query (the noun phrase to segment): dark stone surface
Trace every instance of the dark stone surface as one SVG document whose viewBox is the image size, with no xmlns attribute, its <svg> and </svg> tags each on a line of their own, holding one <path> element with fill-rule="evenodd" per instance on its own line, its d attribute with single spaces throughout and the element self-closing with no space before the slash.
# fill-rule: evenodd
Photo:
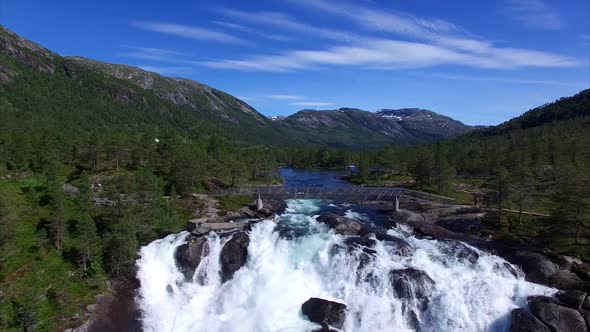
<svg viewBox="0 0 590 332">
<path fill-rule="evenodd" d="M 403 239 L 384 233 L 377 233 L 375 237 L 379 240 L 382 241 L 385 246 L 389 249 L 391 253 L 402 256 L 411 256 L 415 250 L 410 243 Z"/>
<path fill-rule="evenodd" d="M 177 267 L 181 270 L 187 280 L 191 280 L 193 278 L 194 272 L 200 263 L 202 259 L 208 255 L 210 250 L 208 241 L 206 237 L 197 237 L 190 234 L 186 243 L 176 248 L 174 256 Z"/>
<path fill-rule="evenodd" d="M 249 236 L 246 232 L 242 231 L 234 234 L 231 239 L 227 241 L 221 251 L 220 256 L 222 282 L 229 280 L 233 277 L 234 273 L 240 269 L 246 262 L 248 253 L 248 246 L 250 241 Z"/>
<path fill-rule="evenodd" d="M 343 235 L 358 235 L 363 236 L 369 234 L 369 232 L 365 226 L 361 222 L 332 213 L 322 213 L 317 219 L 318 221 L 327 225 L 335 231 L 335 233 Z"/>
<path fill-rule="evenodd" d="M 553 331 L 566 331 L 587 332 L 586 322 L 579 311 L 560 305 L 553 300 L 549 299 L 546 297 L 534 297 L 529 301 L 529 305 L 533 314 Z"/>
<path fill-rule="evenodd" d="M 590 295 L 588 295 L 584 301 L 582 305 L 582 308 L 588 310 L 590 310 Z"/>
<path fill-rule="evenodd" d="M 583 281 L 575 274 L 567 270 L 562 269 L 554 262 L 546 256 L 542 254 L 528 251 L 523 251 L 509 252 L 505 251 L 500 255 L 513 264 L 519 265 L 525 274 L 525 279 L 532 282 L 546 285 L 560 289 L 578 289 L 582 290 L 587 288 L 587 283 Z"/>
<path fill-rule="evenodd" d="M 408 301 L 412 299 L 416 299 L 420 305 L 420 310 L 425 310 L 427 305 L 435 283 L 428 275 L 426 272 L 412 268 L 405 268 L 407 269 L 392 270 L 390 273 L 390 280 L 397 298 Z"/>
<path fill-rule="evenodd" d="M 584 319 L 586 323 L 587 327 L 587 328 L 590 332 L 590 310 L 585 310 L 581 309 L 583 310 L 579 310 L 580 313 Z"/>
<path fill-rule="evenodd" d="M 479 253 L 475 250 L 463 243 L 459 241 L 451 240 L 444 240 L 449 246 L 448 250 L 448 254 L 452 255 L 460 259 L 468 260 L 470 263 L 475 263 L 479 258 Z"/>
<path fill-rule="evenodd" d="M 335 328 L 340 329 L 343 327 L 346 317 L 346 310 L 347 306 L 345 304 L 318 298 L 311 298 L 302 304 L 302 313 L 308 317 L 310 321 L 321 324 L 326 324 Z"/>
<path fill-rule="evenodd" d="M 584 292 L 576 290 L 568 290 L 564 291 L 560 291 L 555 294 L 555 297 L 569 307 L 577 310 L 581 308 L 587 294 Z"/>
<path fill-rule="evenodd" d="M 513 310 L 511 314 L 511 323 L 510 332 L 550 332 L 550 329 L 546 326 L 538 319 L 523 308 L 519 308 Z"/>
</svg>

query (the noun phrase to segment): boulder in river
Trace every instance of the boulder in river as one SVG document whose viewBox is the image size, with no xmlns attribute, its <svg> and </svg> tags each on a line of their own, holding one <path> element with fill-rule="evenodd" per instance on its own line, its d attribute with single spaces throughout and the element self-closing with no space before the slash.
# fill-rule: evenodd
<svg viewBox="0 0 590 332">
<path fill-rule="evenodd" d="M 588 282 L 582 281 L 576 274 L 568 270 L 563 269 L 549 258 L 543 254 L 526 251 L 518 251 L 514 253 L 505 252 L 502 256 L 512 263 L 520 266 L 525 274 L 525 279 L 532 282 L 546 285 L 560 289 L 588 289 Z"/>
<path fill-rule="evenodd" d="M 511 316 L 511 323 L 510 332 L 551 332 L 549 328 L 546 326 L 537 318 L 524 309 L 522 308 L 517 308 L 512 311 Z"/>
<path fill-rule="evenodd" d="M 326 330 L 324 324 L 339 329 L 343 327 L 346 317 L 346 310 L 347 306 L 344 304 L 319 298 L 311 298 L 302 304 L 302 313 L 307 316 L 310 321 L 321 324 L 323 329 Z"/>
<path fill-rule="evenodd" d="M 553 299 L 541 296 L 532 298 L 529 302 L 529 305 L 531 310 L 534 315 L 553 331 L 565 331 L 588 332 L 586 323 L 581 313 L 574 309 L 560 305 Z"/>
<path fill-rule="evenodd" d="M 210 249 L 208 241 L 206 237 L 198 237 L 190 234 L 186 243 L 176 248 L 174 255 L 175 261 L 177 266 L 184 275 L 187 280 L 191 280 L 194 274 L 195 270 L 199 265 L 202 259 L 209 254 Z"/>
<path fill-rule="evenodd" d="M 248 246 L 250 241 L 248 233 L 243 231 L 233 234 L 232 238 L 226 242 L 221 251 L 220 256 L 222 282 L 229 280 L 233 277 L 234 273 L 240 269 L 246 262 L 248 251 Z"/>
<path fill-rule="evenodd" d="M 401 238 L 384 233 L 377 233 L 375 236 L 377 240 L 383 241 L 384 246 L 389 249 L 390 253 L 402 256 L 411 256 L 415 250 L 412 245 L 405 240 Z"/>
<path fill-rule="evenodd" d="M 396 297 L 410 303 L 415 299 L 418 310 L 425 310 L 432 292 L 435 283 L 425 271 L 412 268 L 406 268 L 404 269 L 392 270 L 390 273 L 390 281 L 393 287 Z"/>
<path fill-rule="evenodd" d="M 369 232 L 365 226 L 360 222 L 356 220 L 348 218 L 332 213 L 322 213 L 317 219 L 318 221 L 327 225 L 335 231 L 335 233 L 342 235 L 358 235 L 363 236 L 368 234 Z"/>
<path fill-rule="evenodd" d="M 444 240 L 445 243 L 448 244 L 448 249 L 444 250 L 449 254 L 454 256 L 461 260 L 465 260 L 473 264 L 479 259 L 479 253 L 474 249 L 470 247 L 462 242 L 454 240 Z"/>
<path fill-rule="evenodd" d="M 569 307 L 578 310 L 581 308 L 583 303 L 586 298 L 587 293 L 577 290 L 567 290 L 563 291 L 560 291 L 555 294 L 555 297 L 560 301 Z"/>
</svg>

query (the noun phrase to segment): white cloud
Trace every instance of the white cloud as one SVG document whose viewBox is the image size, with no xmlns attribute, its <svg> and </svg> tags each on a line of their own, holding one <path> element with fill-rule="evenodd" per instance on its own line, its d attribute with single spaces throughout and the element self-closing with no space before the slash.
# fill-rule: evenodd
<svg viewBox="0 0 590 332">
<path fill-rule="evenodd" d="M 281 100 L 296 100 L 303 99 L 304 97 L 296 95 L 275 94 L 274 94 L 270 95 L 265 96 L 270 99 Z"/>
<path fill-rule="evenodd" d="M 380 39 L 375 39 L 352 46 L 337 46 L 322 50 L 300 50 L 284 52 L 276 55 L 260 55 L 240 60 L 221 60 L 202 62 L 202 65 L 215 68 L 234 69 L 248 71 L 261 71 L 284 72 L 324 65 L 339 66 L 357 66 L 369 68 L 390 69 L 419 68 L 441 65 L 457 65 L 480 68 L 494 68 L 499 69 L 529 67 L 565 67 L 577 65 L 575 61 L 567 57 L 548 53 L 518 49 L 502 48 L 492 48 L 486 51 L 481 50 L 474 53 L 455 50 L 441 46 L 422 43 Z"/>
<path fill-rule="evenodd" d="M 220 13 L 224 15 L 238 20 L 260 25 L 270 25 L 282 30 L 286 30 L 300 33 L 304 33 L 312 35 L 316 37 L 334 40 L 347 41 L 358 39 L 361 38 L 355 34 L 343 31 L 315 26 L 300 22 L 281 12 L 247 12 L 226 8 L 216 10 Z"/>
<path fill-rule="evenodd" d="M 224 43 L 231 43 L 238 44 L 245 43 L 245 41 L 232 35 L 219 31 L 173 23 L 141 21 L 133 21 L 131 25 L 141 29 L 166 34 L 192 39 L 199 40 L 214 41 Z"/>
<path fill-rule="evenodd" d="M 327 102 L 314 102 L 303 101 L 299 102 L 293 102 L 289 105 L 300 106 L 315 107 L 328 106 L 333 105 L 333 103 Z"/>
<path fill-rule="evenodd" d="M 541 0 L 507 0 L 507 7 L 509 15 L 515 20 L 521 23 L 526 27 L 530 28 L 546 30 L 555 30 L 563 28 L 566 24 L 554 8 L 551 7 Z"/>
<path fill-rule="evenodd" d="M 244 32 L 244 33 L 256 35 L 263 38 L 271 40 L 280 41 L 292 41 L 296 39 L 294 38 L 280 34 L 270 33 L 264 32 L 244 25 L 230 22 L 222 21 L 212 21 L 212 23 L 222 27 Z"/>
<path fill-rule="evenodd" d="M 147 71 L 159 73 L 159 74 L 168 76 L 171 75 L 177 76 L 180 75 L 188 74 L 192 71 L 190 67 L 168 66 L 157 66 L 141 64 L 136 66 Z"/>
<path fill-rule="evenodd" d="M 478 81 L 500 82 L 533 85 L 563 86 L 582 88 L 589 84 L 582 82 L 571 82 L 551 80 L 544 80 L 521 78 L 504 77 L 484 76 L 478 75 L 480 76 L 459 75 L 442 73 L 428 73 L 427 76 L 430 77 L 435 77 L 444 79 L 455 80 Z"/>
<path fill-rule="evenodd" d="M 224 8 L 220 12 L 233 18 L 295 31 L 349 43 L 322 49 L 305 49 L 286 51 L 273 54 L 260 54 L 240 59 L 222 59 L 201 62 L 203 66 L 250 71 L 286 72 L 326 65 L 341 66 L 357 66 L 382 69 L 417 68 L 442 65 L 457 65 L 470 67 L 499 69 L 533 67 L 567 67 L 580 65 L 577 60 L 557 54 L 532 50 L 501 47 L 496 46 L 490 41 L 465 37 L 465 32 L 453 23 L 437 19 L 427 19 L 399 13 L 388 13 L 367 8 L 357 5 L 338 2 L 338 6 L 324 0 L 299 0 L 291 2 L 330 14 L 343 17 L 369 30 L 400 35 L 419 40 L 413 42 L 390 39 L 381 39 L 311 26 L 294 20 L 282 13 L 249 13 Z"/>
</svg>

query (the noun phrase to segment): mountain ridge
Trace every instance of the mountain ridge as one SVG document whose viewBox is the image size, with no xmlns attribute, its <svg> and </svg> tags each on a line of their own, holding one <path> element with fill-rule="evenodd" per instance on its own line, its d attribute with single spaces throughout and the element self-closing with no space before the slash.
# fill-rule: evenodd
<svg viewBox="0 0 590 332">
<path fill-rule="evenodd" d="M 92 116 L 100 123 L 110 126 L 140 126 L 158 128 L 164 126 L 177 131 L 183 136 L 216 131 L 234 140 L 249 144 L 259 144 L 361 149 L 373 149 L 387 144 L 406 145 L 423 143 L 455 136 L 469 131 L 470 127 L 434 112 L 417 109 L 407 109 L 405 121 L 394 121 L 377 113 L 351 108 L 324 111 L 302 110 L 284 118 L 268 118 L 242 100 L 202 83 L 185 78 L 169 77 L 130 65 L 109 63 L 78 56 L 62 56 L 18 35 L 0 24 L 0 89 L 10 92 L 7 96 L 15 107 L 34 111 L 50 105 L 60 116 L 50 116 L 50 121 L 61 121 L 72 126 L 84 121 L 83 114 L 78 114 L 76 105 L 72 105 L 70 100 L 93 100 Z M 23 86 L 30 86 L 51 92 L 28 95 Z M 409 112 L 427 113 L 439 122 L 435 123 L 426 117 L 409 114 Z M 56 100 L 51 94 L 66 96 L 68 100 Z M 128 109 L 129 114 L 122 114 L 116 109 Z M 445 127 L 438 124 L 442 121 L 454 125 Z M 23 93 L 27 98 L 13 97 Z M 392 112 L 385 109 L 380 112 Z"/>
</svg>

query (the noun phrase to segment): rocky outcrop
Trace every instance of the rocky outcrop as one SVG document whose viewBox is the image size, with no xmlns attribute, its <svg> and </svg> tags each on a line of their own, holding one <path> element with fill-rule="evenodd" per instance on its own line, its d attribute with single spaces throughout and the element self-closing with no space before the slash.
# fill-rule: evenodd
<svg viewBox="0 0 590 332">
<path fill-rule="evenodd" d="M 361 222 L 332 213 L 322 213 L 317 219 L 318 221 L 327 225 L 334 230 L 335 233 L 342 235 L 358 235 L 363 236 L 369 234 L 369 232 L 365 226 Z"/>
<path fill-rule="evenodd" d="M 564 290 L 568 290 L 575 289 L 585 291 L 589 290 L 589 282 L 581 279 L 577 274 L 568 269 L 564 266 L 557 263 L 544 254 L 521 250 L 515 252 L 504 250 L 500 255 L 513 264 L 520 266 L 525 274 L 525 280 L 546 285 Z"/>
<path fill-rule="evenodd" d="M 347 306 L 345 304 L 318 298 L 311 298 L 302 304 L 302 313 L 311 321 L 322 325 L 322 329 L 319 331 L 327 331 L 330 329 L 326 325 L 339 329 L 343 327 L 346 317 L 346 310 Z"/>
<path fill-rule="evenodd" d="M 209 253 L 210 249 L 208 241 L 206 237 L 199 237 L 190 235 L 186 243 L 176 248 L 174 256 L 177 265 L 187 280 L 192 280 L 195 271 L 204 257 L 206 257 Z"/>
<path fill-rule="evenodd" d="M 567 306 L 577 310 L 581 309 L 583 303 L 584 303 L 587 294 L 584 292 L 576 290 L 568 290 L 564 291 L 560 291 L 554 295 L 556 298 Z"/>
<path fill-rule="evenodd" d="M 234 234 L 231 239 L 227 241 L 222 249 L 220 254 L 221 272 L 222 282 L 229 280 L 233 277 L 234 273 L 240 269 L 246 263 L 248 252 L 248 246 L 250 241 L 248 233 L 241 231 Z"/>
<path fill-rule="evenodd" d="M 428 299 L 431 295 L 435 284 L 425 271 L 412 268 L 407 268 L 405 269 L 392 270 L 389 275 L 391 283 L 397 298 L 409 301 L 415 300 L 418 304 L 418 309 L 423 310 L 425 309 L 428 303 Z"/>
<path fill-rule="evenodd" d="M 473 248 L 459 241 L 453 240 L 443 240 L 447 244 L 444 248 L 443 251 L 461 260 L 465 260 L 473 264 L 479 259 L 479 253 Z"/>
<path fill-rule="evenodd" d="M 512 311 L 511 316 L 511 323 L 510 332 L 551 332 L 549 328 L 543 324 L 540 320 L 533 315 L 522 308 L 519 308 Z"/>
<path fill-rule="evenodd" d="M 534 298 L 529 301 L 529 305 L 532 313 L 552 331 L 567 331 L 588 332 L 586 323 L 581 313 L 574 309 L 561 305 L 561 303 L 555 301 L 554 299 L 540 296 Z"/>
</svg>

